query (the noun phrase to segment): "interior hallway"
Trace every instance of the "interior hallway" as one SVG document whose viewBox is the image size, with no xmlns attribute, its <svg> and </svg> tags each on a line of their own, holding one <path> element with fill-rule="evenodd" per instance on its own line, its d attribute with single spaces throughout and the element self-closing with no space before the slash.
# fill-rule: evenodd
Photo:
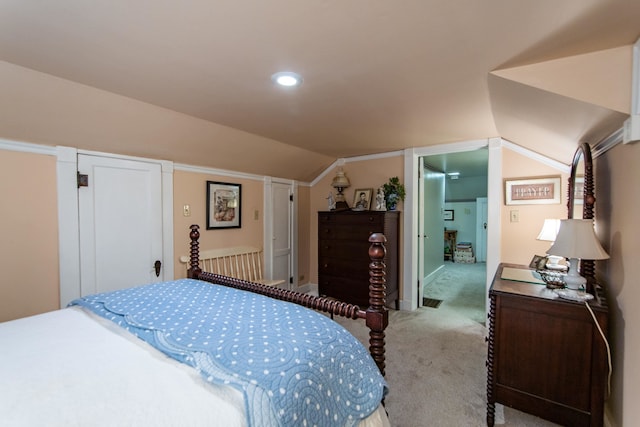
<svg viewBox="0 0 640 427">
<path fill-rule="evenodd" d="M 486 325 L 486 309 L 485 305 L 486 297 L 486 263 L 455 263 L 451 261 L 445 261 L 444 266 L 437 274 L 436 278 L 424 286 L 424 297 L 443 301 L 438 308 L 444 307 L 458 314 L 481 324 Z"/>
</svg>

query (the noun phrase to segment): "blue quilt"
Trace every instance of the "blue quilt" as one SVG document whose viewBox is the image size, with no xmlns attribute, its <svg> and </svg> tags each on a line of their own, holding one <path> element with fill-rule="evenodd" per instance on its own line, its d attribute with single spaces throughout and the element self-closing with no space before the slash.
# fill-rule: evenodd
<svg viewBox="0 0 640 427">
<path fill-rule="evenodd" d="M 244 393 L 249 426 L 353 426 L 375 410 L 388 390 L 386 384 L 368 351 L 348 331 L 325 316 L 300 306 L 244 291 L 190 279 L 183 279 L 83 297 L 72 302 L 116 323 L 171 357 L 196 368 L 208 382 L 234 386 Z"/>
</svg>

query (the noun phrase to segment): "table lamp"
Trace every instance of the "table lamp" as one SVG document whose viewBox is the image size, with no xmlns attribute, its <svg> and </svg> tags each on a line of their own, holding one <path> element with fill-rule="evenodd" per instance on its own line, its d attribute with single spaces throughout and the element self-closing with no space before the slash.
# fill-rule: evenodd
<svg viewBox="0 0 640 427">
<path fill-rule="evenodd" d="M 540 232 L 536 238 L 538 240 L 545 241 L 554 242 L 558 233 L 560 226 L 560 219 L 545 219 L 542 228 Z M 548 260 L 549 264 L 554 267 L 560 267 L 559 262 L 564 258 L 562 257 L 553 255 L 549 255 Z"/>
<path fill-rule="evenodd" d="M 570 258 L 569 270 L 564 279 L 567 288 L 576 290 L 579 289 L 586 289 L 586 278 L 580 275 L 578 271 L 579 259 L 595 260 L 606 259 L 610 257 L 600 244 L 594 230 L 592 219 L 566 219 L 560 221 L 560 227 L 558 233 L 554 242 L 546 254 L 560 256 Z"/>
<path fill-rule="evenodd" d="M 342 192 L 346 188 L 350 187 L 350 183 L 341 167 L 337 172 L 331 184 L 338 192 L 335 199 L 336 203 L 336 209 L 348 209 L 349 207 Z"/>
</svg>

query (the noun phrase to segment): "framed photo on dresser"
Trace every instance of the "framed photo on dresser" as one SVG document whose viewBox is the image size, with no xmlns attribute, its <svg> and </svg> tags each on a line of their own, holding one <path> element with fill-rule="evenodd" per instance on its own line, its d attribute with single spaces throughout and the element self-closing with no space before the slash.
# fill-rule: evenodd
<svg viewBox="0 0 640 427">
<path fill-rule="evenodd" d="M 356 189 L 354 193 L 353 210 L 369 210 L 371 205 L 371 199 L 373 191 L 371 187 L 366 189 Z"/>
</svg>

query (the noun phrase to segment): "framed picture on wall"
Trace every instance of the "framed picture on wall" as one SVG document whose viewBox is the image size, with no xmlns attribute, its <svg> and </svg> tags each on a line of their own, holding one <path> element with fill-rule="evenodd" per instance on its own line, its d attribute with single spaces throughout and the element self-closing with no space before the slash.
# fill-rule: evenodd
<svg viewBox="0 0 640 427">
<path fill-rule="evenodd" d="M 444 220 L 447 221 L 453 221 L 454 219 L 454 210 L 444 210 L 443 217 Z"/>
<path fill-rule="evenodd" d="M 207 188 L 206 192 L 207 202 L 206 206 L 207 224 L 207 229 L 236 228 L 241 228 L 241 184 L 207 181 Z"/>
<path fill-rule="evenodd" d="M 560 203 L 560 175 L 547 177 L 518 179 L 504 179 L 505 189 L 505 205 L 545 204 L 556 204 Z"/>
</svg>

